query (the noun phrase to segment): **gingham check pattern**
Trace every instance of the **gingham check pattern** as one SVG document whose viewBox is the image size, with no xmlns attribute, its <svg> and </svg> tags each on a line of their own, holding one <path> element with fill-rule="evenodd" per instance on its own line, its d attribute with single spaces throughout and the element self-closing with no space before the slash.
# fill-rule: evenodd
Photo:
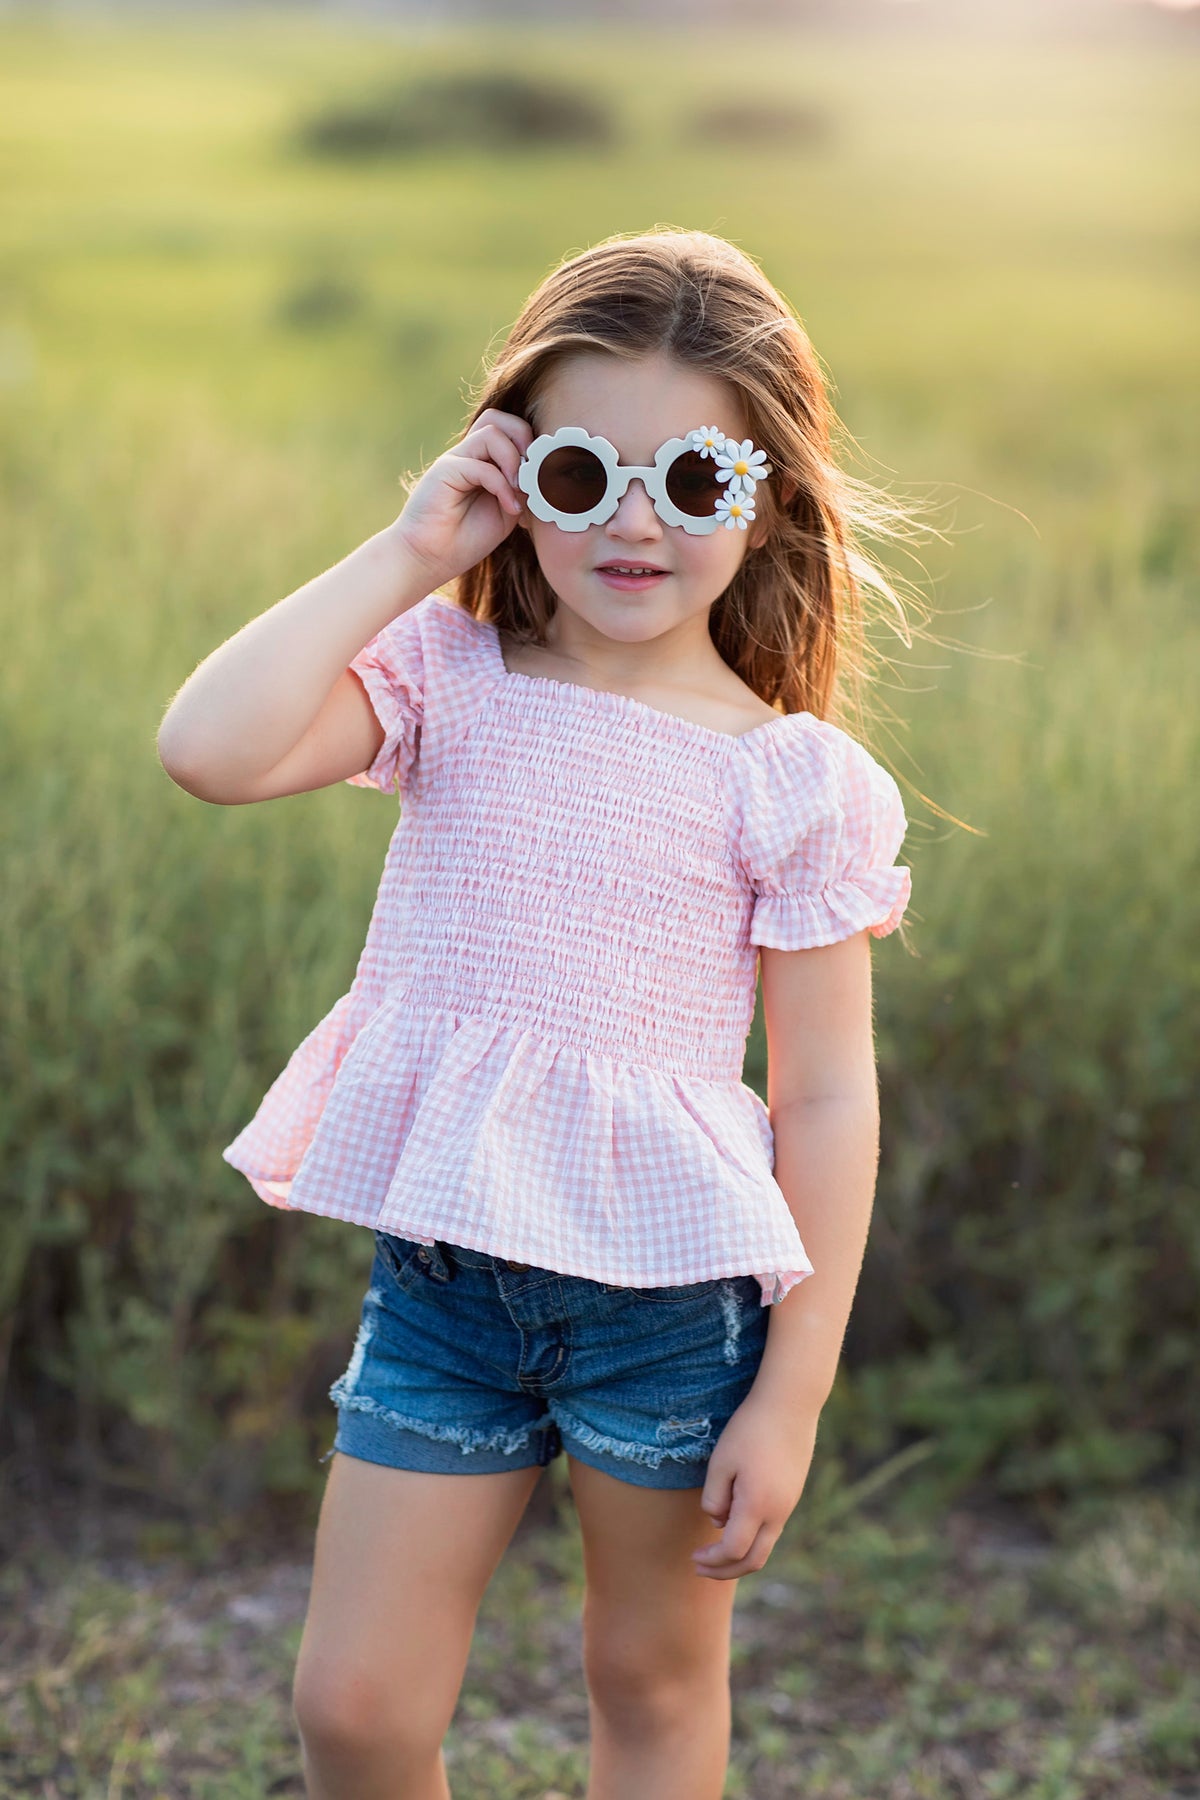
<svg viewBox="0 0 1200 1800">
<path fill-rule="evenodd" d="M 906 825 L 893 778 L 843 731 L 799 712 L 734 737 L 658 711 L 628 697 L 506 670 L 495 627 L 433 594 L 392 621 L 352 660 L 386 734 L 372 766 L 349 782 L 399 795 L 401 806 L 353 985 L 300 1044 L 247 1125 L 222 1154 L 270 1204 L 339 1218 L 428 1243 L 439 1240 L 605 1282 L 651 1287 L 754 1272 L 767 1305 L 814 1272 L 773 1169 L 773 1133 L 765 1104 L 740 1076 L 755 1000 L 757 945 L 796 949 L 895 929 L 909 899 L 910 871 L 893 865 Z"/>
</svg>

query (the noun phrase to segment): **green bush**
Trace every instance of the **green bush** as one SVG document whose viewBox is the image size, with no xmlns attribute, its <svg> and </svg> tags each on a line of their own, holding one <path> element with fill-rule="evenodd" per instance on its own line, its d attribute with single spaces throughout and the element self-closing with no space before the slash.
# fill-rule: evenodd
<svg viewBox="0 0 1200 1800">
<path fill-rule="evenodd" d="M 308 154 L 330 158 L 363 159 L 459 146 L 489 151 L 566 146 L 604 146 L 613 143 L 616 134 L 611 112 L 593 95 L 569 86 L 511 71 L 489 70 L 477 73 L 460 72 L 389 84 L 369 94 L 332 102 L 302 122 L 294 135 L 298 147 Z"/>
<path fill-rule="evenodd" d="M 293 280 L 280 295 L 275 306 L 274 317 L 281 325 L 301 330 L 317 330 L 340 325 L 358 315 L 364 307 L 364 297 L 360 287 L 338 276 L 327 273 Z"/>
<path fill-rule="evenodd" d="M 834 136 L 834 120 L 825 107 L 786 100 L 774 100 L 760 96 L 733 100 L 722 98 L 689 109 L 686 136 L 736 148 L 741 146 L 824 147 Z"/>
</svg>

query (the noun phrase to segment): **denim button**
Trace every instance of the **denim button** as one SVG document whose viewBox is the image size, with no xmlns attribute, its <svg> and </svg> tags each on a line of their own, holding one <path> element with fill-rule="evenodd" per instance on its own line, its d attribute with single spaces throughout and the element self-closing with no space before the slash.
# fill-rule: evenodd
<svg viewBox="0 0 1200 1800">
<path fill-rule="evenodd" d="M 520 1271 L 525 1271 L 529 1269 L 530 1265 L 526 1263 L 509 1259 L 506 1259 L 506 1264 L 511 1270 Z"/>
<path fill-rule="evenodd" d="M 418 1250 L 418 1260 L 424 1263 L 430 1262 L 431 1258 L 430 1251 L 423 1247 Z"/>
</svg>

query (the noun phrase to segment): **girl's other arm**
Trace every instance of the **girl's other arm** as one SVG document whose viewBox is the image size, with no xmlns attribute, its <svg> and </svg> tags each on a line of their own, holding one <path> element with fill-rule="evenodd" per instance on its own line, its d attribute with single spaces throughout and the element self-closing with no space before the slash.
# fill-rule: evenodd
<svg viewBox="0 0 1200 1800">
<path fill-rule="evenodd" d="M 865 1247 L 873 1201 L 878 1151 L 878 1104 L 871 1015 L 871 970 L 866 930 L 833 945 L 790 951 L 764 946 L 761 951 L 764 1008 L 768 1045 L 768 1101 L 775 1141 L 775 1176 L 793 1214 L 814 1271 L 770 1308 L 765 1349 L 750 1392 L 719 1437 L 710 1460 L 700 1506 L 722 1530 L 721 1539 L 692 1553 L 698 1575 L 729 1580 L 762 1568 L 803 1492 L 813 1457 L 819 1416 L 833 1384 Z"/>
<path fill-rule="evenodd" d="M 768 1049 L 768 1105 L 775 1141 L 775 1177 L 787 1200 L 814 1270 L 770 1311 L 767 1343 L 753 1391 L 799 1421 L 814 1424 L 832 1388 L 863 1260 L 873 1206 L 879 1149 L 879 1108 L 873 1032 L 869 934 L 864 931 L 831 946 L 795 951 L 761 948 L 764 1016 Z"/>
</svg>

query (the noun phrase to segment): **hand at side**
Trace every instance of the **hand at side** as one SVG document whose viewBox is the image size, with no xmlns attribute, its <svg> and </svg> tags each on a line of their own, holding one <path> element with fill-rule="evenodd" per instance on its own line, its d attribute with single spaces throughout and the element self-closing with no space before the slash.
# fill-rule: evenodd
<svg viewBox="0 0 1200 1800">
<path fill-rule="evenodd" d="M 720 1540 L 692 1554 L 697 1573 L 719 1579 L 731 1579 L 762 1568 L 802 1494 L 813 1457 L 818 1417 L 801 1420 L 771 1404 L 767 1396 L 752 1392 L 730 1418 L 711 1455 L 701 1501 L 702 1508 L 722 1529 Z"/>
</svg>

